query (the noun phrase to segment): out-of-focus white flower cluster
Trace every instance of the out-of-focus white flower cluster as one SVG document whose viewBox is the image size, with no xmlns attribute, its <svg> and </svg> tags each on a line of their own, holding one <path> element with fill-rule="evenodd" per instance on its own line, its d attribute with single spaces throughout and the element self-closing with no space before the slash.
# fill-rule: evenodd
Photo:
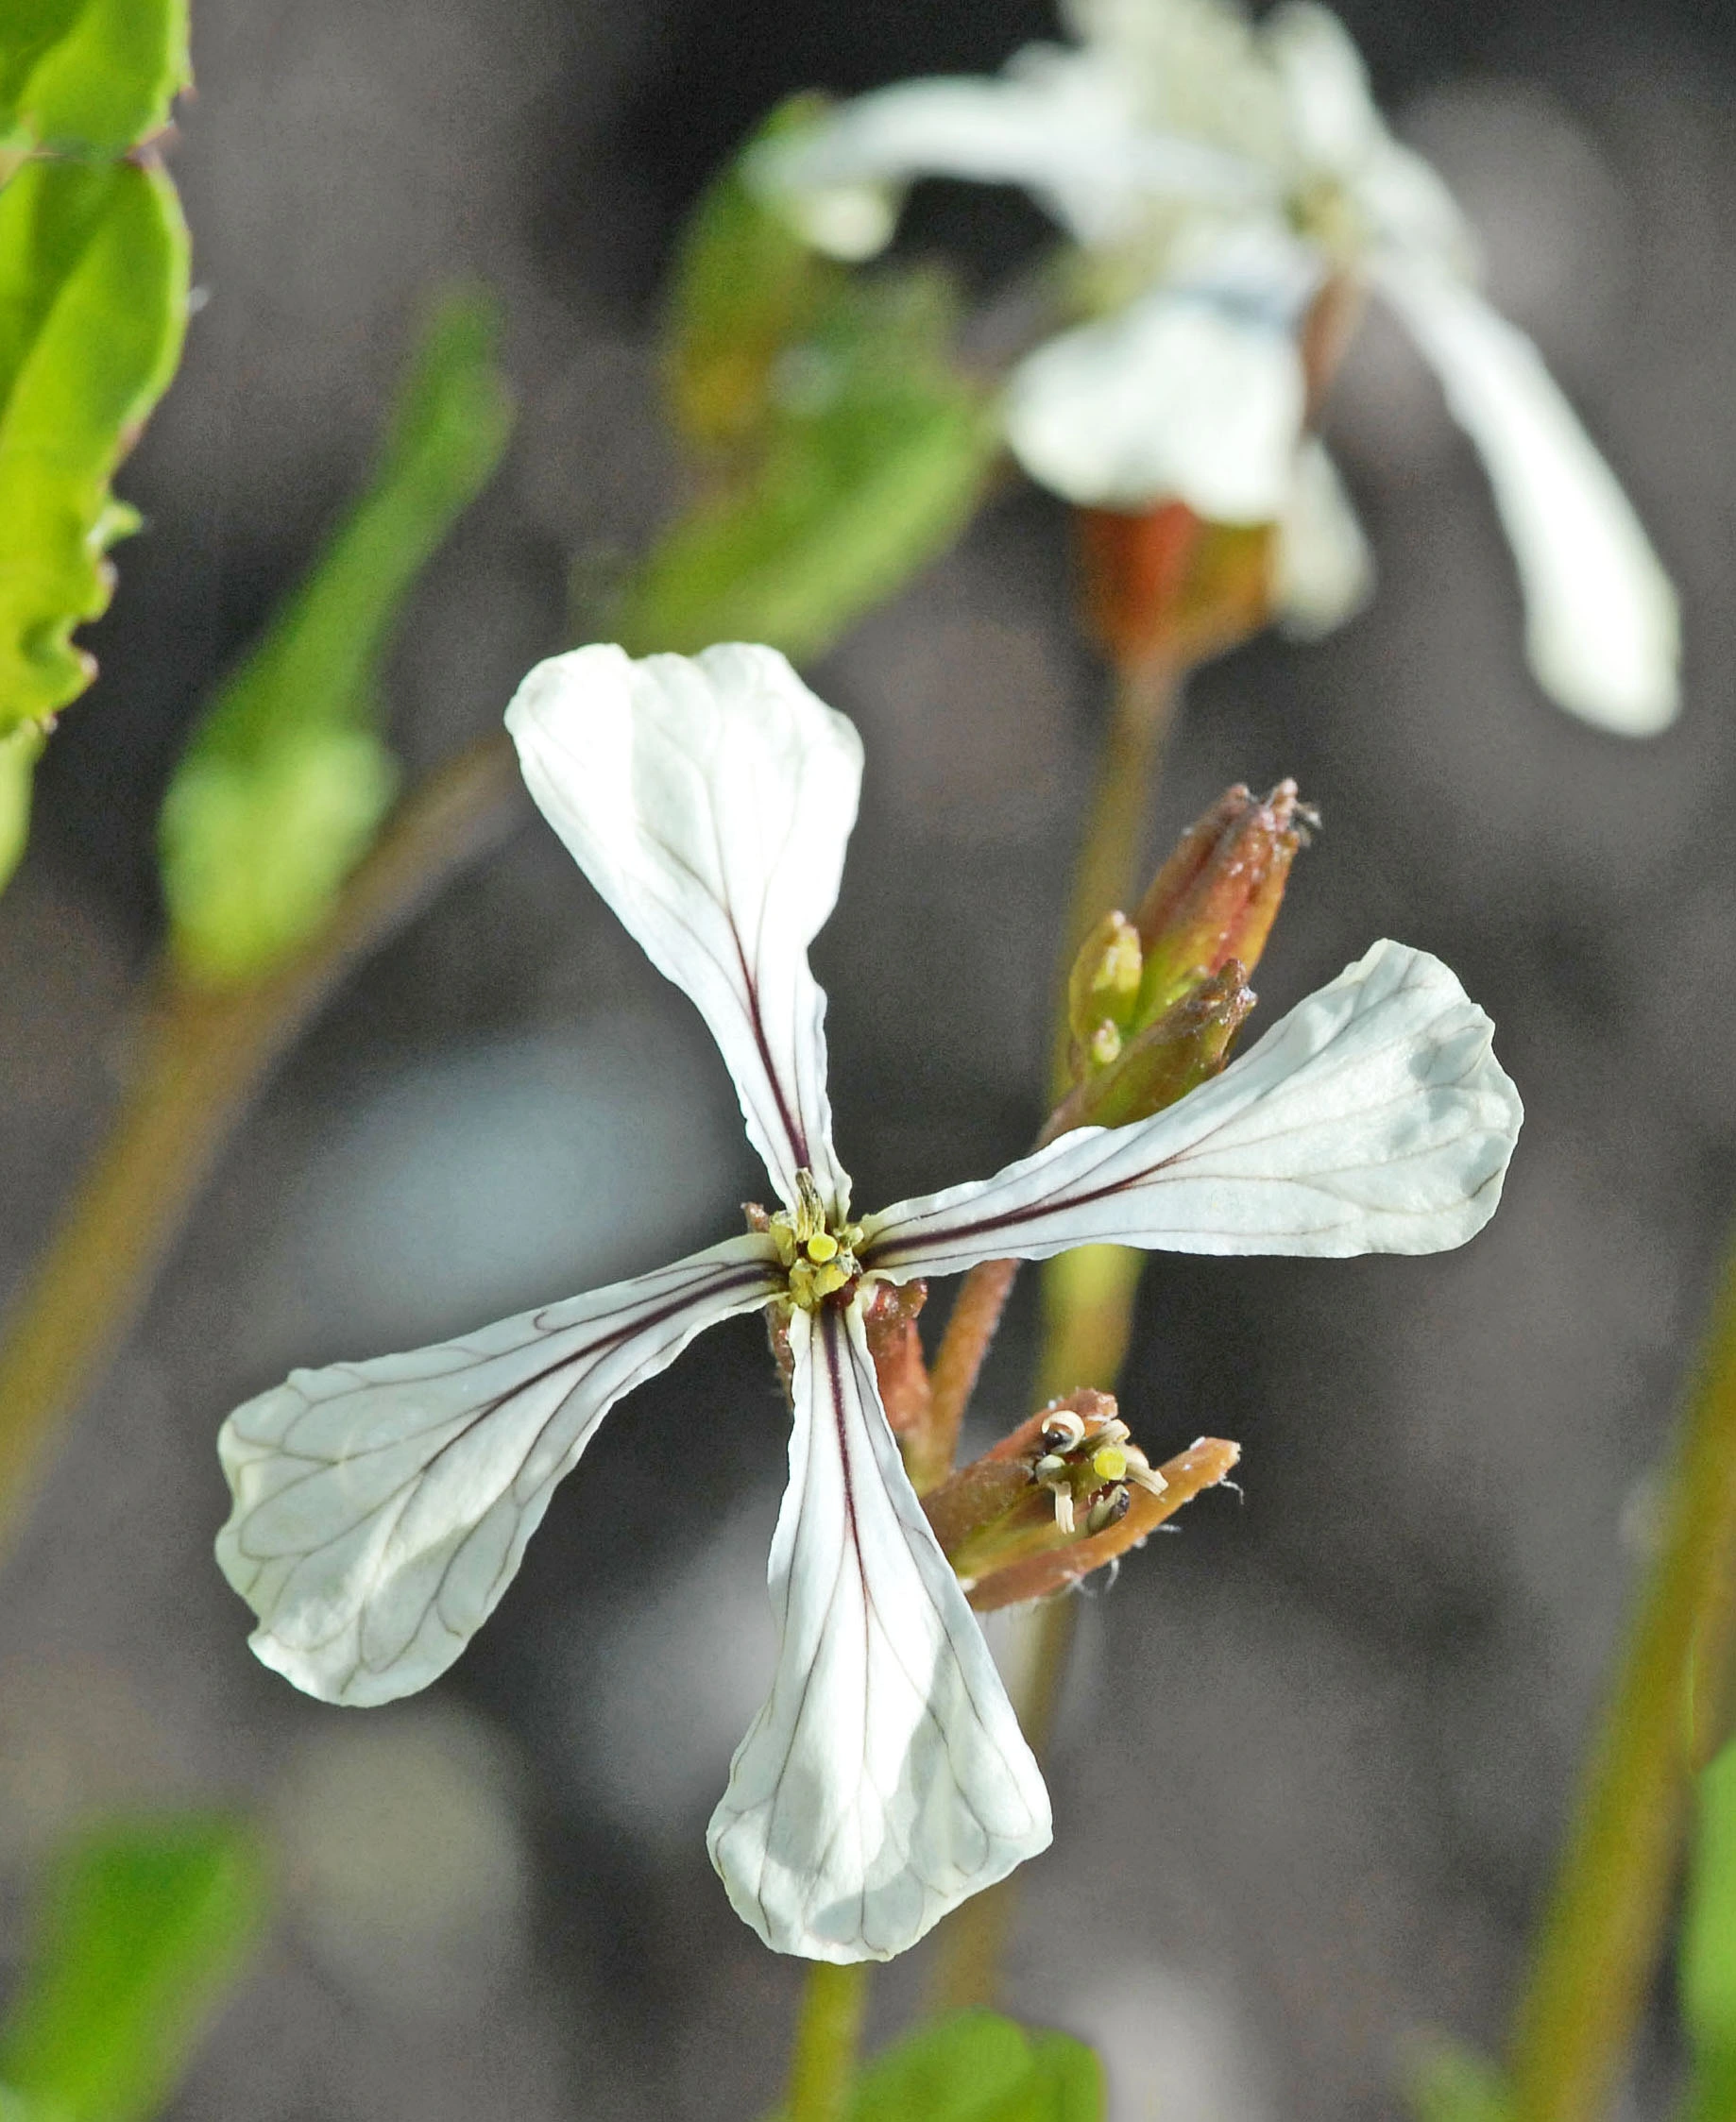
<svg viewBox="0 0 1736 2122">
<path fill-rule="evenodd" d="M 1360 608 L 1371 582 L 1367 545 L 1336 471 L 1310 427 L 1323 376 L 1308 372 L 1304 329 L 1325 295 L 1373 291 L 1398 314 L 1440 379 L 1453 413 L 1481 453 L 1522 579 L 1532 670 L 1558 703 L 1605 728 L 1638 737 L 1663 728 L 1677 710 L 1676 598 L 1632 508 L 1528 340 L 1487 305 L 1476 289 L 1474 243 L 1435 170 L 1391 136 L 1373 103 L 1362 60 L 1336 17 L 1311 0 L 1287 0 L 1256 28 L 1227 0 L 1063 0 L 1076 45 L 1025 47 L 996 78 L 934 78 L 895 85 L 839 106 L 804 134 L 766 145 L 754 165 L 764 189 L 820 248 L 865 259 L 890 240 L 909 183 L 926 175 L 1022 185 L 1078 246 L 1069 286 L 1081 318 L 1016 365 L 1004 399 L 1008 443 L 1032 478 L 1076 504 L 1135 511 L 1177 499 L 1215 522 L 1280 525 L 1276 596 L 1294 630 L 1320 635 Z"/>
</svg>

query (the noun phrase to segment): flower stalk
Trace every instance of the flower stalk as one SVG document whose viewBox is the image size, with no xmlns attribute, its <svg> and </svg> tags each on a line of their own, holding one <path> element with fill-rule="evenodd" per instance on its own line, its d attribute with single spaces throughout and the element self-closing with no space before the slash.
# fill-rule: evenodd
<svg viewBox="0 0 1736 2122">
<path fill-rule="evenodd" d="M 1726 1735 L 1729 1672 L 1736 1645 L 1736 1253 L 1727 1263 L 1670 1469 L 1658 1543 L 1582 1777 L 1552 1895 L 1537 1937 L 1512 2035 L 1510 2084 L 1512 2122 L 1591 2122 L 1609 2112 L 1618 2092 L 1661 1952 L 1694 1780 Z"/>
<path fill-rule="evenodd" d="M 840 1964 L 814 1961 L 806 1970 L 789 2081 L 788 2122 L 846 2122 L 867 1996 L 868 1963 Z"/>
<path fill-rule="evenodd" d="M 165 968 L 144 1029 L 140 1063 L 108 1136 L 14 1307 L 0 1350 L 0 1542 L 16 1529 L 46 1472 L 65 1426 L 128 1332 L 217 1156 L 277 1061 L 354 965 L 404 925 L 452 875 L 502 840 L 523 808 L 509 745 L 492 738 L 455 758 L 404 802 L 371 854 L 357 867 L 319 932 L 288 961 L 263 978 L 212 987 Z"/>
</svg>

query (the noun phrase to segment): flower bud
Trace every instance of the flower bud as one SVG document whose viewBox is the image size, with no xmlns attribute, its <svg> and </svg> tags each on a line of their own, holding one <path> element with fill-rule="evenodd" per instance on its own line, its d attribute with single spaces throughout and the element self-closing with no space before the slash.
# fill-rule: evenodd
<svg viewBox="0 0 1736 2122">
<path fill-rule="evenodd" d="M 1110 1066 L 1081 1071 L 1077 1085 L 1051 1115 L 1039 1141 L 1046 1143 L 1081 1126 L 1124 1126 L 1148 1117 L 1174 1103 L 1222 1069 L 1233 1038 L 1254 1006 L 1255 995 L 1246 984 L 1241 961 L 1233 959 L 1222 972 L 1199 983 L 1125 1044 Z"/>
<path fill-rule="evenodd" d="M 1132 1027 L 1139 998 L 1143 973 L 1143 951 L 1138 932 L 1119 910 L 1106 913 L 1085 941 L 1069 973 L 1067 997 L 1072 1065 L 1076 1078 L 1113 1063 L 1121 1054 L 1125 1033 Z"/>
<path fill-rule="evenodd" d="M 1254 799 L 1245 786 L 1233 787 L 1185 832 L 1132 917 L 1143 949 L 1142 979 L 1135 1022 L 1149 1025 L 1201 980 L 1223 971 L 1234 959 L 1250 974 L 1258 962 L 1284 894 L 1291 861 L 1319 816 L 1299 799 L 1295 782 L 1285 779 L 1263 800 Z"/>
</svg>

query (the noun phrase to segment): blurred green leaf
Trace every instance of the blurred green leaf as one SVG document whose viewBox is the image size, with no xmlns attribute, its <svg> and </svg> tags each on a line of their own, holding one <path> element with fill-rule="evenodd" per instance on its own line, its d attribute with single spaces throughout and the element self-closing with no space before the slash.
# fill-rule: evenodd
<svg viewBox="0 0 1736 2122">
<path fill-rule="evenodd" d="M 170 784 L 161 823 L 162 866 L 175 956 L 194 975 L 215 983 L 256 976 L 296 947 L 320 924 L 349 873 L 369 845 L 397 788 L 397 764 L 379 733 L 379 670 L 404 600 L 459 513 L 487 482 L 505 446 L 513 419 L 509 396 L 492 355 L 499 324 L 493 301 L 471 292 L 447 299 L 434 317 L 416 354 L 372 484 L 350 507 L 311 571 L 202 718 Z"/>
<path fill-rule="evenodd" d="M 1692 2092 L 1684 2113 L 1691 2122 L 1711 2122 L 1736 2113 L 1736 1746 L 1726 1745 L 1700 1776 L 1679 1955 L 1679 1994 L 1693 2061 Z"/>
<path fill-rule="evenodd" d="M 36 2122 L 136 2122 L 157 2111 L 186 2062 L 207 2014 L 232 1978 L 261 1926 L 264 1902 L 263 1864 L 251 1832 L 231 1818 L 185 1816 L 115 1825 L 75 1846 L 55 1869 L 19 1991 L 0 2032 L 0 2079 Z"/>
<path fill-rule="evenodd" d="M 188 311 L 188 237 L 174 188 L 161 169 L 131 164 L 92 165 L 34 161 L 0 189 L 0 735 L 51 715 L 82 691 L 95 672 L 93 658 L 71 643 L 72 629 L 106 609 L 114 581 L 106 549 L 139 524 L 137 515 L 111 493 L 109 480 L 176 370 Z"/>
<path fill-rule="evenodd" d="M 36 726 L 26 725 L 0 738 L 0 891 L 6 887 L 24 851 L 28 830 L 34 768 L 45 739 L 45 733 Z"/>
<path fill-rule="evenodd" d="M 43 148 L 68 154 L 117 155 L 166 126 L 174 95 L 190 82 L 187 0 L 8 0 L 0 12 L 0 155 Z"/>
<path fill-rule="evenodd" d="M 692 652 L 723 638 L 769 643 L 798 660 L 813 657 L 950 544 L 968 521 L 997 451 L 997 429 L 980 390 L 950 362 L 954 312 L 949 287 L 936 273 L 883 275 L 835 289 L 810 339 L 779 361 L 776 402 L 761 457 L 744 479 L 696 504 L 660 541 L 622 597 L 610 628 L 632 653 Z"/>
<path fill-rule="evenodd" d="M 1407 2074 L 1407 2103 L 1417 2122 L 1509 2122 L 1510 2109 L 1504 2081 L 1496 2067 L 1469 2048 L 1438 2035 L 1429 2037 Z"/>
<path fill-rule="evenodd" d="M 701 447 L 726 448 L 742 444 L 760 431 L 774 411 L 773 393 L 777 358 L 813 325 L 823 302 L 842 284 L 842 270 L 804 243 L 783 217 L 770 212 L 743 177 L 747 159 L 764 143 L 810 125 L 825 107 L 825 98 L 803 93 L 779 106 L 703 192 L 685 224 L 671 281 L 665 322 L 665 373 L 672 412 L 678 431 Z"/>
<path fill-rule="evenodd" d="M 1089 2047 L 1066 2035 L 1046 2031 L 1032 2033 L 998 2014 L 976 2010 L 923 2024 L 863 2068 L 849 2108 L 850 2122 L 1104 2122 L 1105 2096 L 1100 2064 Z"/>
</svg>

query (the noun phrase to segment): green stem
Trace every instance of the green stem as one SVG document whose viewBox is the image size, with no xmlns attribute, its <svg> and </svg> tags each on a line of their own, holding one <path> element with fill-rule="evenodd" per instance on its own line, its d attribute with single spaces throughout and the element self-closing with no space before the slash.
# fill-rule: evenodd
<svg viewBox="0 0 1736 2122">
<path fill-rule="evenodd" d="M 1182 672 L 1167 660 L 1153 659 L 1119 674 L 1093 801 L 1074 872 L 1062 959 L 1058 1021 L 1062 1029 L 1053 1090 L 1057 1103 L 1071 1087 L 1065 1053 L 1067 974 L 1081 943 L 1106 910 L 1126 903 L 1136 876 L 1164 746 L 1180 705 Z M 1141 1256 L 1115 1247 L 1091 1247 L 1046 1263 L 1043 1331 L 1037 1367 L 1039 1396 L 1045 1399 L 1084 1384 L 1113 1389 L 1127 1347 Z M 960 2009 L 994 2003 L 1016 1910 L 1017 1874 L 969 1900 L 945 1922 L 938 1940 L 934 1987 L 937 2010 Z M 973 1269 L 954 1308 L 934 1366 L 935 1397 L 956 1432 L 1019 1265 L 996 1262 Z M 1075 1601 L 1060 1596 L 1036 1606 L 1029 1623 L 1024 1674 L 1013 1694 L 1022 1727 L 1040 1761 L 1048 1751 L 1074 1629 Z"/>
<path fill-rule="evenodd" d="M 264 977 L 221 989 L 196 984 L 168 967 L 162 973 L 138 1069 L 109 1132 L 12 1310 L 0 1349 L 0 1547 L 17 1527 L 47 1469 L 65 1427 L 143 1308 L 157 1273 L 215 1160 L 271 1068 L 351 968 L 406 923 L 451 875 L 502 839 L 516 816 L 519 792 L 509 744 L 489 738 L 437 772 L 401 805 L 372 852 L 351 876 L 324 927 L 295 958 Z"/>
<path fill-rule="evenodd" d="M 808 1966 L 791 2059 L 788 2103 L 788 2122 L 847 2122 L 855 2077 L 855 2064 L 867 1995 L 868 1965 L 864 1963 L 842 1965 L 816 1961 Z"/>
<path fill-rule="evenodd" d="M 1727 1261 L 1669 1473 L 1655 1558 L 1642 1587 L 1616 1676 L 1584 1769 L 1553 1893 L 1538 1935 L 1516 2021 L 1511 2051 L 1512 2122 L 1598 2122 L 1616 2098 L 1661 1951 L 1695 1776 L 1724 1735 L 1727 1674 L 1736 1639 L 1736 1256 Z"/>
</svg>

